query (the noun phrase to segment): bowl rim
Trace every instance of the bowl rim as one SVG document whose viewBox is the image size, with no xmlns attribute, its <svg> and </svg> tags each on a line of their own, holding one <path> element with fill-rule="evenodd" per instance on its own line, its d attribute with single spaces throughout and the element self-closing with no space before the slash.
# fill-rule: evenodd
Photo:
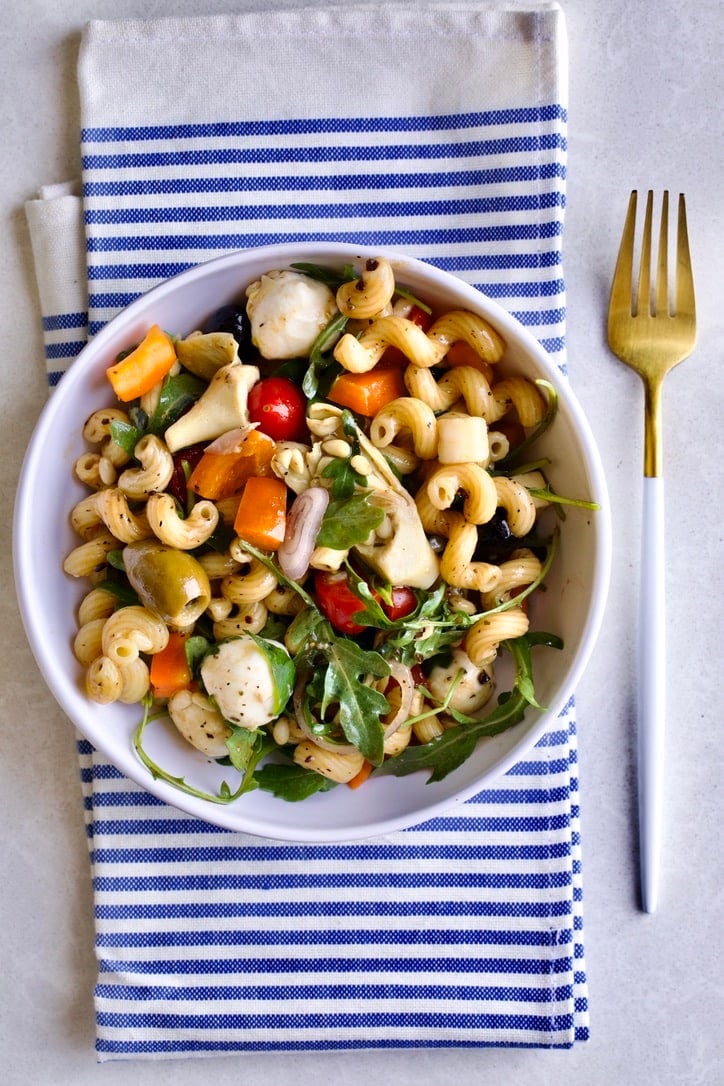
<svg viewBox="0 0 724 1086">
<path fill-rule="evenodd" d="M 263 838 L 280 837 L 264 821 L 243 810 L 243 802 L 227 807 L 195 800 L 161 779 L 154 779 L 131 748 L 111 751 L 100 736 L 89 737 L 77 720 L 70 685 L 53 681 L 53 670 L 40 630 L 32 618 L 40 601 L 23 544 L 32 529 L 31 483 L 40 477 L 42 451 L 64 406 L 84 380 L 86 369 L 94 364 L 130 320 L 153 310 L 155 302 L 186 284 L 232 269 L 264 259 L 269 268 L 287 266 L 312 254 L 331 263 L 379 257 L 389 258 L 402 282 L 406 271 L 426 277 L 432 294 L 437 284 L 448 293 L 451 289 L 482 310 L 504 339 L 515 339 L 554 383 L 586 448 L 587 465 L 597 503 L 595 537 L 597 552 L 584 633 L 558 695 L 525 733 L 525 737 L 474 782 L 445 797 L 433 798 L 416 808 L 415 813 L 369 819 L 362 825 L 336 833 L 334 827 L 325 832 L 291 823 L 288 842 L 331 842 L 375 837 L 417 825 L 469 799 L 510 770 L 539 741 L 570 700 L 587 665 L 598 637 L 607 601 L 611 569 L 611 518 L 608 491 L 600 454 L 588 420 L 566 376 L 528 328 L 483 291 L 425 261 L 387 248 L 340 242 L 299 242 L 237 250 L 202 262 L 155 285 L 113 317 L 84 346 L 41 411 L 24 455 L 14 502 L 12 556 L 16 593 L 25 632 L 37 665 L 53 697 L 78 731 L 125 776 L 164 802 L 214 825 Z"/>
</svg>

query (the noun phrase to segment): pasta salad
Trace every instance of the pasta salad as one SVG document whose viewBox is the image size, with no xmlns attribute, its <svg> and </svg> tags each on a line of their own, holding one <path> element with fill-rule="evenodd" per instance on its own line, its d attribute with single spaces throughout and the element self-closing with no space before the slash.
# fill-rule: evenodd
<svg viewBox="0 0 724 1086">
<path fill-rule="evenodd" d="M 549 383 L 497 372 L 506 346 L 493 327 L 470 310 L 436 311 L 434 300 L 412 297 L 382 257 L 341 269 L 300 264 L 272 270 L 247 286 L 242 303 L 222 307 L 204 327 L 182 337 L 153 325 L 139 344 L 107 367 L 114 403 L 91 414 L 83 430 L 87 448 L 74 467 L 87 492 L 70 515 L 80 542 L 65 559 L 64 572 L 87 582 L 74 645 L 88 697 L 101 705 L 116 701 L 142 706 L 133 745 L 152 775 L 211 802 L 226 803 L 257 787 L 294 801 L 341 784 L 357 787 L 371 776 L 424 771 L 438 781 L 466 761 L 480 740 L 519 723 L 535 699 L 531 649 L 562 646 L 556 634 L 530 629 L 529 601 L 543 583 L 557 546 L 556 515 L 568 504 L 593 505 L 553 493 L 534 444 L 556 413 L 556 392 Z M 235 771 L 237 783 L 206 793 L 154 763 L 143 742 L 147 727 L 169 721 L 192 747 Z M 491 709 L 500 654 L 512 660 L 511 679 Z"/>
</svg>

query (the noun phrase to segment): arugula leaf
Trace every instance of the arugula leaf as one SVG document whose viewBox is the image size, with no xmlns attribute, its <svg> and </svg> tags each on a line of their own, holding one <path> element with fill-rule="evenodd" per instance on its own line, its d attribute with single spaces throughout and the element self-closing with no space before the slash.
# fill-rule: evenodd
<svg viewBox="0 0 724 1086">
<path fill-rule="evenodd" d="M 346 326 L 348 318 L 339 312 L 321 332 L 315 341 L 310 351 L 308 367 L 302 381 L 302 390 L 308 399 L 314 399 L 317 395 L 321 376 L 332 366 L 335 361 L 332 353 L 325 353 L 336 341 Z"/>
<path fill-rule="evenodd" d="M 367 493 L 359 493 L 340 501 L 330 501 L 325 512 L 317 537 L 317 545 L 342 550 L 346 550 L 358 543 L 364 543 L 372 532 L 378 528 L 384 519 L 384 511 L 376 505 Z"/>
<path fill-rule="evenodd" d="M 276 797 L 291 802 L 299 802 L 318 792 L 326 792 L 337 786 L 335 782 L 315 772 L 294 764 L 267 763 L 255 771 L 254 778 L 258 788 L 271 793 Z"/>
<path fill-rule="evenodd" d="M 443 735 L 424 744 L 409 747 L 396 757 L 388 759 L 376 770 L 376 774 L 403 776 L 423 770 L 431 770 L 427 783 L 442 780 L 466 761 L 471 755 L 480 739 L 496 735 L 521 722 L 529 705 L 541 708 L 534 696 L 533 676 L 530 649 L 532 644 L 540 644 L 561 648 L 563 642 L 553 634 L 535 633 L 502 643 L 502 647 L 510 651 L 516 665 L 512 690 L 500 696 L 497 707 L 483 718 L 475 719 L 453 712 L 444 704 L 440 707 L 462 722 L 445 731 Z"/>
<path fill-rule="evenodd" d="M 292 268 L 326 285 L 335 293 L 343 283 L 353 280 L 359 277 L 350 264 L 346 265 L 341 274 L 337 270 L 313 263 L 301 262 L 291 263 Z"/>
<path fill-rule="evenodd" d="M 242 773 L 245 772 L 254 753 L 258 734 L 248 729 L 232 726 L 232 734 L 226 739 L 226 745 L 229 752 L 229 758 L 232 766 Z"/>
<path fill-rule="evenodd" d="M 249 633 L 245 636 L 250 637 L 265 657 L 271 670 L 274 694 L 274 702 L 272 706 L 272 710 L 275 716 L 282 712 L 290 698 L 295 685 L 296 671 L 294 663 L 289 654 L 282 646 L 266 640 L 253 633 Z"/>
<path fill-rule="evenodd" d="M 226 805 L 234 801 L 242 795 L 257 788 L 254 772 L 259 762 L 276 747 L 273 738 L 263 731 L 249 732 L 253 739 L 253 746 L 247 753 L 246 763 L 238 787 L 233 791 L 226 781 L 222 781 L 218 794 L 207 792 L 190 785 L 184 777 L 178 777 L 161 768 L 149 755 L 143 745 L 143 737 L 146 729 L 151 722 L 165 716 L 164 711 L 151 715 L 149 711 L 153 696 L 147 695 L 143 702 L 145 714 L 134 731 L 133 746 L 138 757 L 150 772 L 154 780 L 163 780 L 185 793 L 210 802 Z"/>
<path fill-rule="evenodd" d="M 380 718 L 389 711 L 389 704 L 384 694 L 362 681 L 368 676 L 382 678 L 390 674 L 390 665 L 379 653 L 361 648 L 351 639 L 336 637 L 328 643 L 317 647 L 305 662 L 313 676 L 303 694 L 302 706 L 312 731 L 331 736 L 334 725 L 327 725 L 324 719 L 330 709 L 337 708 L 340 727 L 346 741 L 352 744 L 374 765 L 380 765 L 383 759 L 384 729 Z"/>
<path fill-rule="evenodd" d="M 332 459 L 326 464 L 321 473 L 323 477 L 332 479 L 331 497 L 335 500 L 342 501 L 353 496 L 357 487 L 366 487 L 367 478 L 351 467 L 351 456 L 346 458 L 336 457 Z"/>
</svg>

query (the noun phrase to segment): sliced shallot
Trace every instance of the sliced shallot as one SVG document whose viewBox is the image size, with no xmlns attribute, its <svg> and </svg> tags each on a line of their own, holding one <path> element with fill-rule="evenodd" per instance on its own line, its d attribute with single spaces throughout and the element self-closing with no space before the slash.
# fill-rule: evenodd
<svg viewBox="0 0 724 1086">
<path fill-rule="evenodd" d="M 325 487 L 314 486 L 305 490 L 295 498 L 289 511 L 287 518 L 285 537 L 277 553 L 278 562 L 283 573 L 291 580 L 299 581 L 307 572 L 323 517 L 329 502 L 329 493 Z"/>
</svg>

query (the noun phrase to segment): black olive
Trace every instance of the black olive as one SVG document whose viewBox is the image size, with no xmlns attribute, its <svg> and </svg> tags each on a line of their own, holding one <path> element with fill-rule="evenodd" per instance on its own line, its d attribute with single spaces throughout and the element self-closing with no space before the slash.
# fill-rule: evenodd
<svg viewBox="0 0 724 1086">
<path fill-rule="evenodd" d="M 242 361 L 251 361 L 257 353 L 252 345 L 251 336 L 251 326 L 244 305 L 231 303 L 220 307 L 207 321 L 203 331 L 208 332 L 226 332 L 234 336 L 239 347 L 239 355 Z"/>
<path fill-rule="evenodd" d="M 478 541 L 473 560 L 497 564 L 507 560 L 515 549 L 520 546 L 520 541 L 512 533 L 503 508 L 498 508 L 491 520 L 484 524 L 478 526 Z"/>
</svg>

